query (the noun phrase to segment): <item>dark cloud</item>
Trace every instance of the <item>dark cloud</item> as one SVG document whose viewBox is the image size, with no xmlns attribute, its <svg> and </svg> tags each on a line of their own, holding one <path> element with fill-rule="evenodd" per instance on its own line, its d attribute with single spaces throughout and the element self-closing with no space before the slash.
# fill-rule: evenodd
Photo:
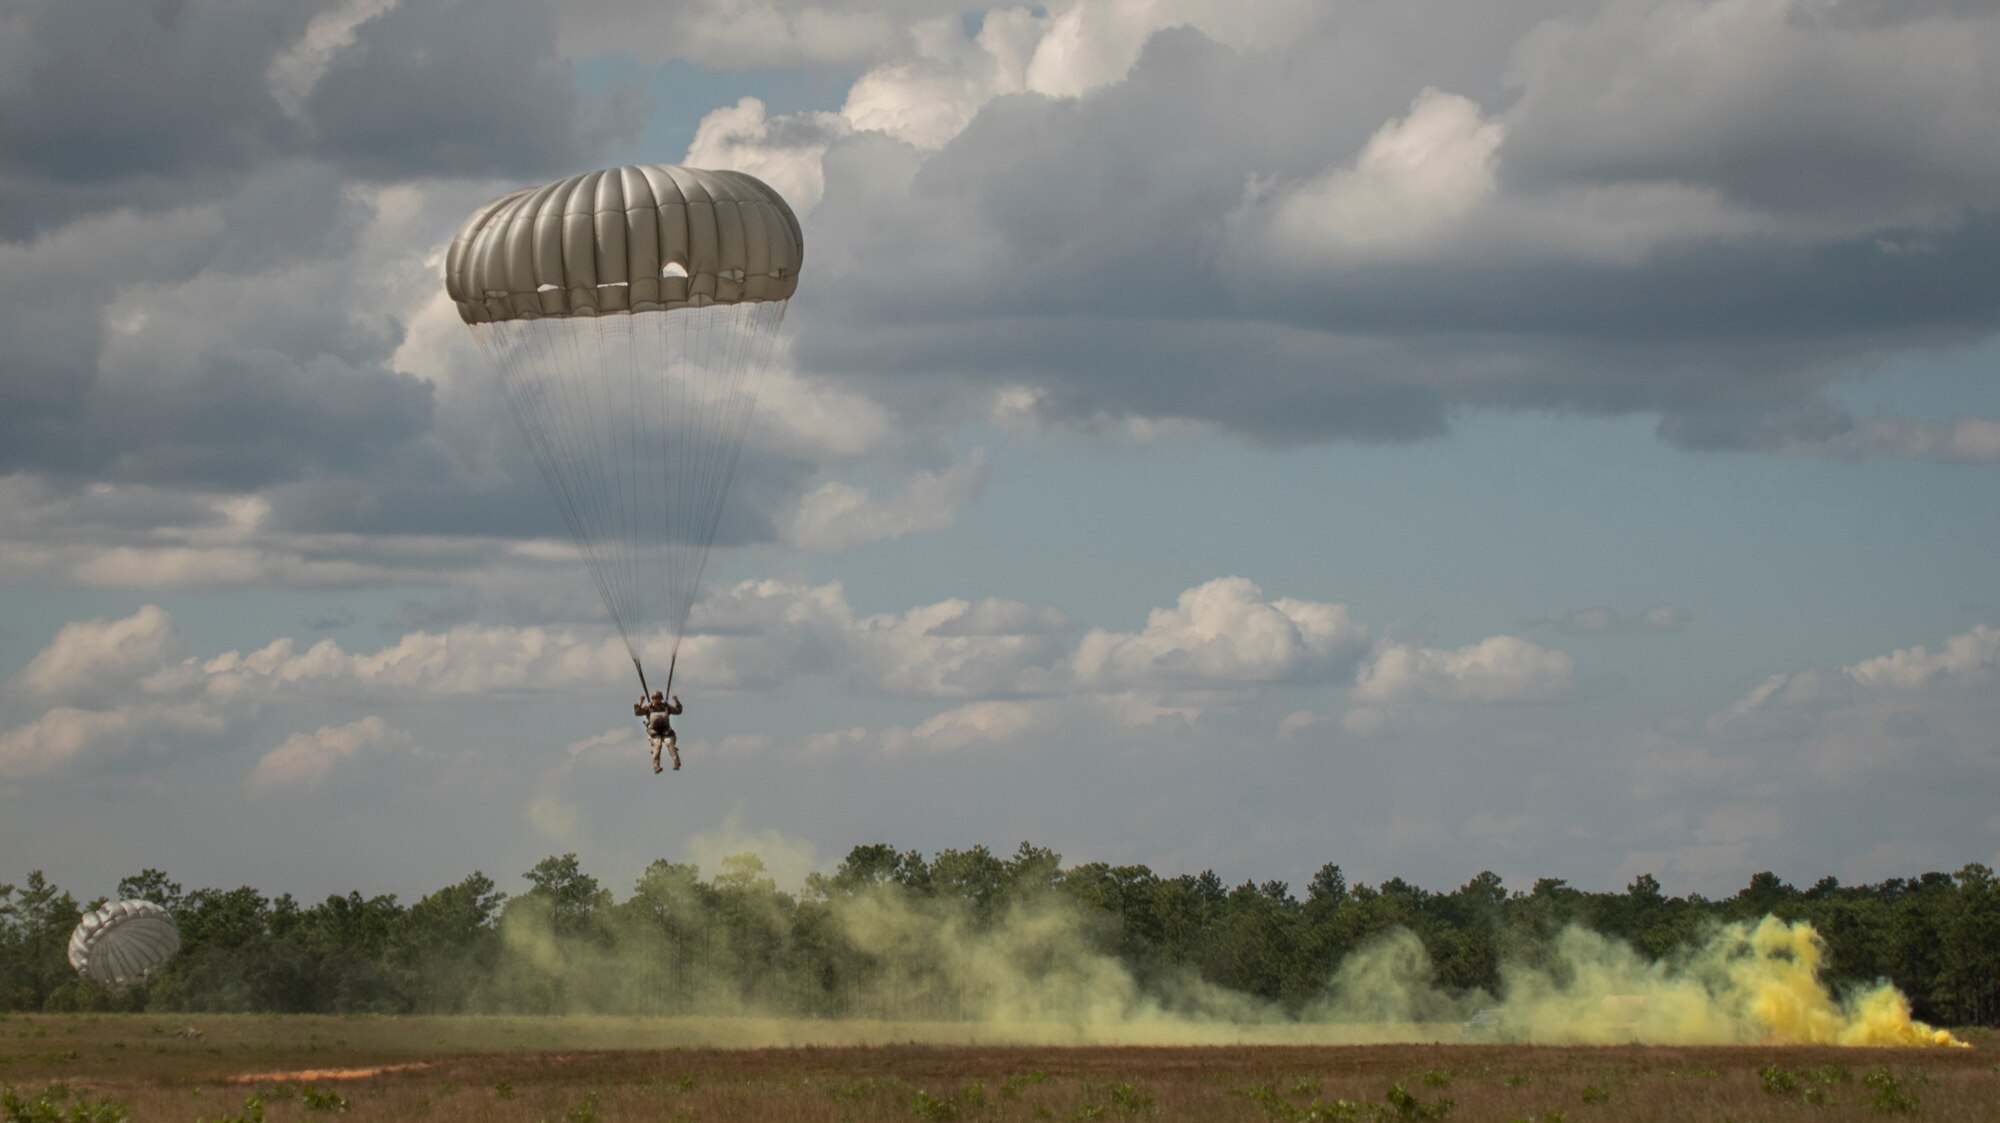
<svg viewBox="0 0 2000 1123">
<path fill-rule="evenodd" d="M 1825 388 L 1906 348 L 1962 346 L 2000 331 L 2000 211 L 1990 203 L 2000 182 L 2000 92 L 1986 76 L 2000 59 L 2000 18 L 1939 4 L 1924 19 L 1818 26 L 1754 6 L 1501 5 L 1476 50 L 1443 23 L 1374 25 L 1371 43 L 1403 70 L 1370 64 L 1351 35 L 1314 34 L 1273 52 L 1237 53 L 1186 27 L 1156 33 L 1126 80 L 1071 100 L 1018 94 L 991 101 L 959 137 L 929 154 L 873 134 L 845 139 L 828 154 L 825 203 L 810 217 L 818 282 L 797 313 L 801 356 L 813 366 L 891 381 L 1036 386 L 1044 415 L 1078 421 L 1129 415 L 1213 421 L 1258 440 L 1407 439 L 1440 433 L 1458 405 L 1662 415 L 1662 435 L 1690 447 L 1773 447 L 1804 433 L 1854 425 Z M 1388 249 L 1290 242 L 1253 202 L 1324 184 L 1356 163 L 1376 130 L 1410 116 L 1426 86 L 1477 99 L 1469 111 L 1498 138 L 1484 186 L 1468 171 L 1453 213 Z M 1685 59 L 1668 45 L 1706 30 L 1735 31 Z M 1425 203 L 1389 186 L 1396 222 Z"/>
<path fill-rule="evenodd" d="M 1991 5 L 1851 3 L 1720 5 L 1615 4 L 1545 26 L 1519 53 L 1515 77 L 1523 86 L 1502 155 L 1510 179 L 1526 184 L 1569 178 L 1591 183 L 1669 180 L 1707 185 L 1778 215 L 1893 223 L 1899 211 L 1933 218 L 1937 209 L 1986 205 L 2000 167 L 2000 124 L 1993 112 L 2000 89 L 1989 70 L 2000 45 L 2000 10 Z"/>
<path fill-rule="evenodd" d="M 354 44 L 336 55 L 301 107 L 313 150 L 370 177 L 391 178 L 418 175 L 513 176 L 531 178 L 563 174 L 588 163 L 609 143 L 638 136 L 651 109 L 644 101 L 623 96 L 610 103 L 587 101 L 577 88 L 570 64 L 553 55 L 552 7 L 521 2 L 492 3 L 487 0 L 408 0 L 359 26 Z"/>
<path fill-rule="evenodd" d="M 608 142 L 638 136 L 649 108 L 641 99 L 591 100 L 579 93 L 567 61 L 556 58 L 549 8 L 523 0 L 402 0 L 375 14 L 340 0 L 247 0 L 241 3 L 118 3 L 111 0 L 27 0 L 1 24 L 12 43 L 0 57 L 11 69 L 0 85 L 0 238 L 24 238 L 86 214 L 122 207 L 159 208 L 230 196 L 238 176 L 270 160 L 300 157 L 325 161 L 364 177 L 551 174 L 590 161 Z M 328 26 L 347 27 L 344 40 Z"/>
<path fill-rule="evenodd" d="M 85 211 L 143 200 L 159 205 L 215 190 L 259 154 L 284 144 L 292 129 L 268 91 L 266 73 L 272 59 L 299 36 L 325 3 L 122 3 L 117 0 L 24 0 L 5 25 L 13 41 L 13 70 L 0 91 L 0 236 L 19 237 Z"/>
<path fill-rule="evenodd" d="M 369 193 L 368 180 L 539 174 L 589 161 L 603 144 L 643 126 L 645 106 L 610 107 L 584 98 L 554 50 L 547 8 L 533 3 L 467 3 L 456 0 L 113 4 L 91 0 L 31 0 L 5 14 L 7 75 L 0 79 L 0 240 L 0 298 L 0 330 L 11 346 L 0 384 L 0 470 L 248 490 L 312 476 L 371 480 L 386 463 L 420 469 L 437 414 L 432 386 L 393 367 L 409 318 L 431 292 L 390 291 L 491 187 L 480 183 L 462 200 L 432 190 L 425 213 L 400 217 Z"/>
<path fill-rule="evenodd" d="M 367 283 L 370 264 L 354 252 L 373 215 L 343 202 L 345 192 L 294 165 L 280 163 L 219 204 L 156 216 L 123 214 L 74 224 L 54 237 L 0 252 L 0 292 L 21 295 L 0 307 L 0 330 L 29 342 L 1 387 L 0 471 L 32 470 L 133 482 L 178 482 L 247 489 L 312 471 L 353 467 L 428 429 L 432 404 L 429 384 L 388 368 L 401 329 L 359 319 L 354 289 Z"/>
<path fill-rule="evenodd" d="M 1078 98 L 1003 95 L 940 151 L 923 151 L 876 132 L 838 138 L 825 158 L 825 201 L 808 215 L 809 281 L 792 321 L 807 370 L 852 379 L 911 417 L 962 417 L 965 396 L 1026 383 L 1043 418 L 1087 425 L 1137 418 L 1195 419 L 1268 443 L 1429 438 L 1466 406 L 1661 415 L 1661 435 L 1688 448 L 1838 448 L 1864 425 L 1827 393 L 1831 381 L 1907 349 L 1973 341 L 2000 329 L 1999 139 L 1992 74 L 1999 23 L 1988 8 L 1936 1 L 1916 10 L 1868 3 L 1793 8 L 1526 1 L 1344 6 L 1271 50 L 1236 51 L 1184 26 L 1156 33 L 1128 75 Z M 644 125 L 646 107 L 623 92 L 588 98 L 555 45 L 552 10 L 528 0 L 115 5 L 31 0 L 0 15 L 0 285 L 0 332 L 11 344 L 0 386 L 0 472 L 266 493 L 277 532 L 537 537 L 561 527 L 487 373 L 425 340 L 427 382 L 397 367 L 437 289 L 430 252 L 467 209 L 507 184 L 585 165 Z M 1304 198 L 1308 220 L 1332 223 L 1324 197 L 1387 125 L 1414 120 L 1428 89 L 1459 98 L 1464 127 L 1493 130 L 1490 176 L 1468 161 L 1443 216 L 1387 249 L 1284 235 L 1276 204 Z M 752 453 L 744 462 L 719 541 L 764 541 L 814 469 L 802 458 Z M 817 118 L 772 122 L 773 145 L 838 131 Z M 1424 218 L 1422 195 L 1387 190 L 1390 223 Z M 1675 35 L 1733 31 L 1677 55 Z M 1422 138 L 1447 152 L 1463 133 Z"/>
</svg>

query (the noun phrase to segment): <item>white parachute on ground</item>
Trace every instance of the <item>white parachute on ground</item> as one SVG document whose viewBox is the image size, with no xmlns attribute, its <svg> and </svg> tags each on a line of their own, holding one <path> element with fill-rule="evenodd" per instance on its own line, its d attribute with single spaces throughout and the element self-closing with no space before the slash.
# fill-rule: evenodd
<svg viewBox="0 0 2000 1123">
<path fill-rule="evenodd" d="M 446 259 L 446 289 L 494 367 L 583 560 L 644 681 L 640 645 L 646 632 L 664 627 L 676 657 L 735 470 L 758 387 L 802 263 L 803 241 L 796 215 L 776 191 L 749 174 L 665 165 L 636 165 L 593 172 L 506 194 L 479 207 L 459 230 Z"/>
<path fill-rule="evenodd" d="M 120 990 L 140 983 L 173 956 L 181 944 L 177 927 L 167 910 L 146 900 L 130 899 L 110 903 L 84 916 L 73 932 L 68 945 L 68 960 L 78 972 L 107 987 Z"/>
</svg>

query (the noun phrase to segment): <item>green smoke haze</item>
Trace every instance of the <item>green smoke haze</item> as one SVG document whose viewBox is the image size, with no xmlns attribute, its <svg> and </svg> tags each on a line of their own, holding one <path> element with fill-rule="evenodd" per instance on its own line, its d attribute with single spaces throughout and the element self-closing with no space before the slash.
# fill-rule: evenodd
<svg viewBox="0 0 2000 1123">
<path fill-rule="evenodd" d="M 979 847 L 925 856 L 880 845 L 856 847 L 832 874 L 812 874 L 797 893 L 781 891 L 756 854 L 729 856 L 711 877 L 692 864 L 654 862 L 621 901 L 568 855 L 548 858 L 526 873 L 528 891 L 508 897 L 480 873 L 404 907 L 390 897 L 337 896 L 310 907 L 246 889 L 184 891 L 157 870 L 126 879 L 119 892 L 166 904 L 182 925 L 183 953 L 139 992 L 104 993 L 50 962 L 80 906 L 37 876 L 0 894 L 0 1000 L 12 1008 L 730 1016 L 926 1027 L 923 1037 L 1056 1043 L 1455 1040 L 1705 1043 L 1785 1041 L 1868 1044 L 1943 1042 L 1918 1017 L 1962 1025 L 1993 1016 L 2000 948 L 1979 936 L 2000 920 L 2000 891 L 1984 868 L 1850 889 L 1825 880 L 1803 893 L 1763 873 L 1729 901 L 1665 897 L 1648 877 L 1619 894 L 1586 893 L 1549 879 L 1513 893 L 1488 873 L 1447 894 L 1399 882 L 1349 887 L 1337 866 L 1322 867 L 1301 898 L 1279 881 L 1227 887 L 1210 873 L 1163 878 L 1142 866 L 1063 865 L 1058 854 L 1026 844 L 1004 860 Z"/>
</svg>

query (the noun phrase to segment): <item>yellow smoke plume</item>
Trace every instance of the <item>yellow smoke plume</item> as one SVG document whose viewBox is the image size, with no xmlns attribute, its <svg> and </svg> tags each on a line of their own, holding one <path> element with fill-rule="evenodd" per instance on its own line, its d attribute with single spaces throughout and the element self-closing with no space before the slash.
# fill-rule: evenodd
<svg viewBox="0 0 2000 1123">
<path fill-rule="evenodd" d="M 1912 1019 L 1907 998 L 1887 983 L 1843 997 L 1832 994 L 1820 979 L 1826 949 L 1811 924 L 1766 917 L 1755 924 L 1727 924 L 1688 957 L 1660 962 L 1646 960 L 1625 945 L 1583 929 L 1569 929 L 1557 939 L 1552 964 L 1536 968 L 1503 968 L 1505 1000 L 1500 1006 L 1503 1033 L 1531 1041 L 1592 1043 L 1727 1044 L 1767 1043 L 1866 1046 L 1966 1046 L 1949 1032 Z"/>
<path fill-rule="evenodd" d="M 1657 962 L 1588 929 L 1572 928 L 1501 968 L 1500 998 L 1440 990 L 1421 941 L 1407 930 L 1394 929 L 1327 969 L 1329 981 L 1321 997 L 1296 1011 L 1209 983 L 1187 970 L 1141 980 L 1105 948 L 1107 919 L 1056 894 L 1034 895 L 981 919 L 962 901 L 917 897 L 883 885 L 813 904 L 791 905 L 749 856 L 733 856 L 715 883 L 729 898 L 734 931 L 671 936 L 650 921 L 576 938 L 560 937 L 535 909 L 511 910 L 501 927 L 505 950 L 483 1007 L 488 1009 L 777 1019 L 783 1042 L 893 1040 L 1124 1044 L 1404 1042 L 1500 1039 L 1554 1044 L 1788 1044 L 1964 1046 L 1951 1033 L 1913 1020 L 1906 998 L 1888 984 L 1837 996 L 1821 980 L 1826 948 L 1810 925 L 1773 919 L 1723 926 L 1692 952 Z M 847 951 L 846 984 L 833 1004 L 809 972 L 773 958 L 780 932 L 804 909 L 816 909 Z M 692 916 L 693 872 L 656 888 L 656 910 L 665 923 Z M 1466 1019 L 1482 1008 L 1498 1010 L 1469 1032 Z"/>
</svg>

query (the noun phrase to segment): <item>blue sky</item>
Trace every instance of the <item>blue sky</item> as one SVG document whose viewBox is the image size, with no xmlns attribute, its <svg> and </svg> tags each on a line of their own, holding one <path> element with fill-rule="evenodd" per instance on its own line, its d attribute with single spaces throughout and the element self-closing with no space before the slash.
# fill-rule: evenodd
<svg viewBox="0 0 2000 1123">
<path fill-rule="evenodd" d="M 152 865 L 190 884 L 413 894 L 571 849 L 616 886 L 658 856 L 706 863 L 754 847 L 790 879 L 874 840 L 915 848 L 1049 844 L 1068 857 L 1301 883 L 1322 863 L 1447 889 L 1483 870 L 1613 889 L 1648 871 L 1674 892 L 1729 893 L 1764 868 L 1796 881 L 1898 877 L 2000 857 L 2000 817 L 1985 806 L 2000 763 L 2000 313 L 1991 278 L 2000 181 L 2000 17 L 1960 5 L 1859 0 L 1523 0 L 1485 5 L 1075 1 L 1049 7 L 729 0 L 673 5 L 375 0 L 168 7 L 107 54 L 98 10 L 49 0 L 8 14 L 0 115 L 0 591 L 0 879 L 41 868 L 85 896 Z M 683 666 L 685 772 L 650 776 L 616 639 L 476 350 L 441 291 L 441 248 L 472 206 L 514 186 L 643 159 L 746 169 L 786 193 L 804 226 L 808 260 L 734 502 L 751 541 L 716 552 Z"/>
</svg>

